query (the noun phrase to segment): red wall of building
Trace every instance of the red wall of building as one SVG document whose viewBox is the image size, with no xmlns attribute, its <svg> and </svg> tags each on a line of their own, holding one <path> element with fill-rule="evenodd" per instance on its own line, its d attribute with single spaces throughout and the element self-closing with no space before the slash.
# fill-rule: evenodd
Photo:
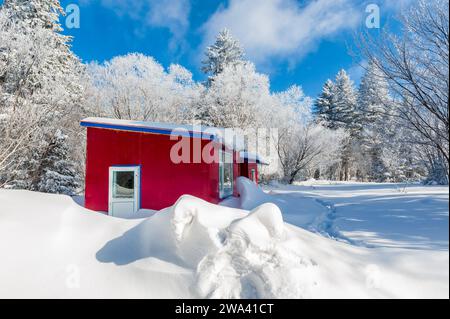
<svg viewBox="0 0 450 319">
<path fill-rule="evenodd" d="M 258 170 L 257 163 L 251 163 L 245 162 L 240 164 L 240 176 L 243 176 L 248 178 L 251 179 L 251 170 L 254 169 L 255 169 L 255 181 L 258 185 L 259 178 L 258 174 Z"/>
<path fill-rule="evenodd" d="M 219 174 L 217 161 L 211 164 L 203 163 L 186 163 L 174 164 L 170 158 L 170 150 L 177 140 L 171 140 L 169 135 L 154 134 L 124 131 L 89 127 L 87 131 L 87 152 L 85 198 L 85 206 L 90 209 L 98 211 L 108 211 L 109 167 L 117 165 L 141 165 L 141 208 L 154 209 L 161 209 L 172 205 L 182 194 L 189 194 L 214 203 L 219 202 L 218 185 Z M 206 145 L 210 141 L 201 139 L 202 145 Z M 238 166 L 235 164 L 235 176 L 238 176 Z M 191 144 L 191 156 L 193 143 Z"/>
</svg>

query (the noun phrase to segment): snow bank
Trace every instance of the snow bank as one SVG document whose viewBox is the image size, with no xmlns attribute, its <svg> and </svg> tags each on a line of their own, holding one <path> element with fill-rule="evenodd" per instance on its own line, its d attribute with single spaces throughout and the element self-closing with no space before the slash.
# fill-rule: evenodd
<svg viewBox="0 0 450 319">
<path fill-rule="evenodd" d="M 247 178 L 243 177 L 238 177 L 236 185 L 240 197 L 236 198 L 229 198 L 220 203 L 221 205 L 249 210 L 251 210 L 265 203 L 273 203 L 279 207 L 283 215 L 283 219 L 287 222 L 313 231 L 320 232 L 328 230 L 314 228 L 317 224 L 326 225 L 320 221 L 330 215 L 329 209 L 315 199 L 309 197 L 304 193 L 297 193 L 293 195 L 288 191 L 285 193 L 278 193 L 279 190 L 286 188 L 286 185 L 282 185 L 276 182 L 272 182 L 270 188 L 276 188 L 277 193 L 273 193 L 272 190 L 266 193 L 262 188 Z M 330 234 L 333 238 L 335 234 Z"/>
<path fill-rule="evenodd" d="M 246 216 L 233 222 L 224 230 L 223 243 L 218 249 L 202 259 L 197 269 L 197 285 L 200 296 L 211 298 L 294 298 L 307 297 L 309 289 L 314 283 L 315 277 L 311 275 L 314 265 L 311 260 L 302 256 L 297 252 L 291 251 L 285 247 L 286 233 L 280 210 L 273 204 L 264 204 L 251 212 Z"/>
<path fill-rule="evenodd" d="M 274 204 L 265 204 L 248 213 L 240 210 L 214 205 L 192 196 L 182 196 L 175 205 L 156 213 L 150 217 L 138 220 L 124 220 L 89 211 L 78 206 L 69 197 L 21 191 L 1 191 L 0 250 L 4 251 L 11 257 L 0 265 L 0 296 L 67 297 L 123 297 L 222 297 L 229 298 L 252 297 L 300 297 L 298 281 L 292 280 L 292 274 L 300 265 L 296 261 L 304 258 L 283 248 L 285 236 L 285 227 L 280 210 Z M 86 286 L 75 289 L 66 286 L 65 272 L 73 265 L 82 272 L 81 280 Z M 20 278 L 26 271 L 22 265 L 33 266 L 34 277 L 25 276 L 26 280 Z M 47 290 L 40 289 L 38 283 L 47 280 L 51 283 Z M 51 273 L 59 274 L 55 279 Z M 110 277 L 116 278 L 108 283 Z"/>
<path fill-rule="evenodd" d="M 251 180 L 245 177 L 240 176 L 236 180 L 236 184 L 237 190 L 240 196 L 240 208 L 247 210 L 252 209 L 261 204 L 270 201 L 270 196 L 268 195 L 259 187 Z"/>
<path fill-rule="evenodd" d="M 170 217 L 177 253 L 188 266 L 196 269 L 194 289 L 200 297 L 213 298 L 295 298 L 302 297 L 310 284 L 296 278 L 295 273 L 301 273 L 303 268 L 312 266 L 312 262 L 297 254 L 282 247 L 285 236 L 285 226 L 279 208 L 273 204 L 263 204 L 247 214 L 241 211 L 215 205 L 191 196 L 182 196 L 172 208 L 166 211 Z"/>
<path fill-rule="evenodd" d="M 0 297 L 65 298 L 295 298 L 322 297 L 448 297 L 448 252 L 429 252 L 394 249 L 380 250 L 355 247 L 319 236 L 284 222 L 279 208 L 270 202 L 261 205 L 249 212 L 211 204 L 191 196 L 183 196 L 172 206 L 143 219 L 127 220 L 107 216 L 84 209 L 67 196 L 44 194 L 25 191 L 0 190 L 0 250 L 3 256 L 0 265 Z"/>
<path fill-rule="evenodd" d="M 168 212 L 171 217 L 171 226 L 176 241 L 178 254 L 182 257 L 185 262 L 192 267 L 196 267 L 200 260 L 208 254 L 220 248 L 225 239 L 224 235 L 224 231 L 233 220 L 246 217 L 244 213 L 225 207 L 219 207 L 197 198 L 186 195 L 181 197 L 173 207 Z"/>
</svg>

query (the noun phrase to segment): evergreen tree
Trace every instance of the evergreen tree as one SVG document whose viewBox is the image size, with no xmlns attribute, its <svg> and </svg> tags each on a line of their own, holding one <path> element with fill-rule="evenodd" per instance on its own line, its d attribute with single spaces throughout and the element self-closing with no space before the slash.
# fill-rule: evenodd
<svg viewBox="0 0 450 319">
<path fill-rule="evenodd" d="M 358 109 L 362 115 L 361 119 L 364 125 L 380 121 L 386 112 L 386 106 L 390 103 L 388 83 L 381 71 L 376 65 L 375 61 L 370 61 L 366 70 L 366 71 L 361 80 L 358 95 Z"/>
<path fill-rule="evenodd" d="M 360 130 L 359 116 L 356 107 L 356 94 L 353 83 L 348 76 L 345 70 L 341 70 L 336 76 L 335 81 L 327 80 L 323 87 L 322 92 L 316 100 L 314 114 L 317 121 L 329 128 L 334 129 L 342 128 L 350 132 Z"/>
<path fill-rule="evenodd" d="M 354 158 L 354 153 L 358 151 L 358 141 L 362 127 L 359 113 L 356 107 L 357 96 L 355 91 L 353 82 L 350 79 L 345 70 L 340 70 L 336 76 L 335 81 L 328 80 L 324 85 L 322 93 L 316 101 L 315 106 L 315 111 L 316 121 L 331 129 L 344 129 L 348 134 L 348 138 L 342 150 L 339 179 L 344 180 L 348 180 L 351 174 L 350 167 Z"/>
<path fill-rule="evenodd" d="M 341 159 L 341 170 L 339 174 L 341 180 L 348 180 L 351 176 L 351 167 L 354 162 L 355 153 L 359 151 L 358 139 L 361 128 L 361 124 L 359 121 L 359 115 L 356 109 L 356 98 L 357 98 L 353 83 L 350 79 L 345 70 L 340 70 L 337 75 L 335 81 L 333 119 L 334 127 L 341 128 L 348 132 L 349 138 L 343 149 Z M 357 176 L 361 174 L 358 169 L 356 169 L 355 175 Z"/>
<path fill-rule="evenodd" d="M 334 128 L 334 120 L 333 122 L 334 116 L 333 112 L 334 110 L 334 93 L 335 87 L 333 82 L 329 78 L 325 83 L 323 87 L 322 92 L 316 100 L 314 105 L 314 109 L 313 114 L 315 118 L 316 122 L 317 122 L 329 128 Z"/>
<path fill-rule="evenodd" d="M 390 104 L 388 84 L 380 70 L 377 67 L 375 61 L 370 61 L 367 68 L 366 72 L 362 78 L 358 94 L 358 108 L 363 129 L 362 135 L 360 140 L 361 148 L 365 158 L 369 162 L 367 175 L 370 180 L 375 181 L 384 181 L 387 177 L 387 167 L 383 160 L 383 148 L 392 141 L 387 139 L 388 136 L 386 128 L 388 122 L 392 121 L 392 118 L 387 116 L 387 106 Z"/>
<path fill-rule="evenodd" d="M 235 67 L 239 64 L 245 64 L 247 63 L 243 60 L 244 54 L 238 40 L 234 39 L 231 35 L 228 29 L 223 29 L 216 37 L 215 43 L 207 47 L 205 54 L 206 58 L 202 62 L 202 71 L 209 75 L 206 84 L 207 89 L 202 94 L 195 109 L 195 119 L 204 124 L 210 125 L 213 121 L 212 111 L 209 104 L 204 101 L 211 95 L 208 92 L 211 88 L 213 82 L 226 68 L 230 69 Z M 222 102 L 218 101 L 214 104 L 219 104 Z"/>
<path fill-rule="evenodd" d="M 244 54 L 239 42 L 239 41 L 233 38 L 228 30 L 229 29 L 223 29 L 217 36 L 214 44 L 208 47 L 205 52 L 206 58 L 202 63 L 203 64 L 202 71 L 212 77 L 217 75 L 221 73 L 226 66 L 232 65 L 240 62 L 243 60 Z"/>
<path fill-rule="evenodd" d="M 77 139 L 73 138 L 80 130 L 77 124 L 82 116 L 81 104 L 83 91 L 81 76 L 83 69 L 80 61 L 70 50 L 70 37 L 61 34 L 62 29 L 58 19 L 62 11 L 58 0 L 6 0 L 0 8 L 0 112 L 3 116 L 4 125 L 0 125 L 0 148 L 14 150 L 0 168 L 0 185 L 17 188 L 38 189 L 39 178 L 36 174 L 46 159 L 37 154 L 43 154 L 42 149 L 51 143 L 52 133 L 63 126 L 71 135 L 71 155 L 75 156 L 82 151 L 82 143 L 72 143 Z"/>
<path fill-rule="evenodd" d="M 53 136 L 45 151 L 44 158 L 39 168 L 41 172 L 38 176 L 39 180 L 36 184 L 39 191 L 43 192 L 73 195 L 76 190 L 79 186 L 79 183 L 74 163 L 70 158 L 70 151 L 67 139 L 69 138 L 58 129 Z"/>
<path fill-rule="evenodd" d="M 354 136 L 361 127 L 359 120 L 359 115 L 356 108 L 356 104 L 357 96 L 354 87 L 353 81 L 351 81 L 345 70 L 340 70 L 336 76 L 334 87 L 332 114 L 332 121 L 334 122 L 334 126 L 345 129 Z"/>
<path fill-rule="evenodd" d="M 76 81 L 71 81 L 81 69 L 79 60 L 70 49 L 71 37 L 61 34 L 62 28 L 59 22 L 59 15 L 64 13 L 58 0 L 5 0 L 1 10 L 8 16 L 11 32 L 19 32 L 31 42 L 37 44 L 29 49 L 41 52 L 29 52 L 29 61 L 7 61 L 12 68 L 6 70 L 4 75 L 6 86 L 10 93 L 22 96 L 27 93 L 32 94 L 37 90 L 46 89 L 45 84 L 49 83 L 48 89 L 53 90 L 51 82 L 60 83 L 61 79 L 57 76 L 65 77 L 65 89 L 68 94 L 78 94 L 82 86 Z M 10 48 L 3 48 L 0 42 L 0 60 L 9 60 L 15 55 Z M 46 47 L 45 51 L 38 47 L 39 42 L 45 42 Z"/>
</svg>

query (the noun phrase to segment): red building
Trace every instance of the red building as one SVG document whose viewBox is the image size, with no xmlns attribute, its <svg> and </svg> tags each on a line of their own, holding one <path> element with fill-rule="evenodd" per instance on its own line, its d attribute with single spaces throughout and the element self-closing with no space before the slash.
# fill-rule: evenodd
<svg viewBox="0 0 450 319">
<path fill-rule="evenodd" d="M 257 156 L 241 151 L 237 136 L 231 137 L 232 143 L 228 143 L 223 129 L 208 127 L 177 125 L 99 118 L 88 118 L 81 121 L 81 125 L 87 128 L 87 148 L 85 190 L 85 207 L 93 210 L 106 212 L 114 216 L 127 216 L 141 208 L 158 210 L 173 205 L 181 195 L 189 194 L 216 204 L 226 197 L 233 195 L 237 196 L 235 179 L 239 176 L 245 176 L 258 182 L 258 164 L 263 164 Z"/>
</svg>

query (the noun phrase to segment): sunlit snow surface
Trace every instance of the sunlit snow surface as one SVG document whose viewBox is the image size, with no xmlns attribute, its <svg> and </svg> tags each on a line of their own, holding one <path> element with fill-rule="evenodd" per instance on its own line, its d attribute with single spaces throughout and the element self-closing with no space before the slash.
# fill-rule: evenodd
<svg viewBox="0 0 450 319">
<path fill-rule="evenodd" d="M 241 206 L 247 210 L 214 205 L 190 196 L 183 196 L 174 206 L 158 212 L 152 212 L 150 217 L 130 220 L 114 218 L 84 209 L 68 197 L 24 191 L 0 190 L 0 297 L 87 298 L 348 298 L 449 297 L 448 228 L 448 189 L 437 187 L 409 186 L 405 189 L 397 185 L 355 184 L 332 185 L 328 183 L 310 182 L 292 186 L 273 185 L 263 191 L 247 180 L 240 179 L 239 186 L 242 197 L 228 201 L 228 205 Z"/>
<path fill-rule="evenodd" d="M 276 201 L 283 201 L 287 204 L 285 221 L 304 227 L 309 223 L 296 222 L 297 215 L 305 215 L 303 211 L 312 211 L 303 207 L 311 204 L 311 200 L 321 204 L 327 208 L 333 229 L 339 231 L 340 235 L 360 244 L 372 247 L 392 247 L 448 251 L 449 229 L 449 189 L 445 186 L 432 186 L 397 184 L 356 183 L 338 183 L 314 181 L 310 181 L 288 186 L 267 187 Z"/>
</svg>

